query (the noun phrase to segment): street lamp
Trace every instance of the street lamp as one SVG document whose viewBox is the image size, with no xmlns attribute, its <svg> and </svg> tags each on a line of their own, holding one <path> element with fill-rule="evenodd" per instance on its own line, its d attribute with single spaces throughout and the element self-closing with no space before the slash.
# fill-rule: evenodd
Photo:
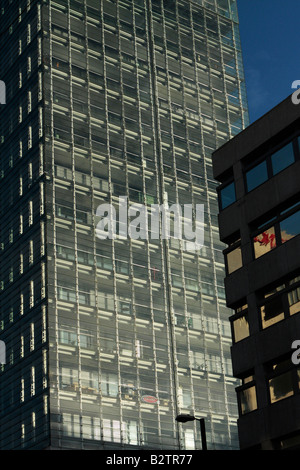
<svg viewBox="0 0 300 470">
<path fill-rule="evenodd" d="M 206 436 L 205 427 L 205 423 L 204 418 L 197 418 L 191 415 L 185 414 L 180 414 L 176 417 L 176 421 L 179 422 L 184 423 L 195 420 L 200 422 L 200 427 L 202 446 L 202 450 L 207 450 Z"/>
</svg>

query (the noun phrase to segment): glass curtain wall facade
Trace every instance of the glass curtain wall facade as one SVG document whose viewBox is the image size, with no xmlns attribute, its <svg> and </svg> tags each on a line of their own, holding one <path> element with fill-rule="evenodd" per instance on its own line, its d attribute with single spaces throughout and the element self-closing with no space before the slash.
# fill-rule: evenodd
<svg viewBox="0 0 300 470">
<path fill-rule="evenodd" d="M 8 449 L 44 447 L 49 444 L 49 391 L 47 354 L 48 348 L 47 335 L 46 258 L 45 228 L 46 220 L 44 198 L 45 191 L 44 150 L 42 55 L 42 3 L 1 1 L 0 7 L 0 69 L 1 79 L 6 85 L 6 104 L 0 105 L 0 251 L 0 335 L 6 346 L 6 364 L 0 365 L 0 449 Z"/>
<path fill-rule="evenodd" d="M 212 449 L 237 449 L 235 378 L 232 378 L 230 351 L 231 336 L 224 290 L 223 244 L 219 241 L 217 217 L 218 205 L 210 153 L 248 124 L 236 5 L 236 0 L 183 1 L 177 0 L 51 0 L 43 2 L 19 2 L 22 15 L 1 38 L 12 45 L 1 58 L 8 95 L 7 105 L 1 108 L 1 238 L 1 338 L 7 343 L 7 362 L 1 371 L 1 422 L 1 448 L 115 448 L 192 449 L 202 447 L 198 422 L 179 425 L 174 419 L 180 412 L 205 417 L 208 447 Z M 186 251 L 185 242 L 174 238 L 135 240 L 129 237 L 101 240 L 96 235 L 96 210 L 100 204 L 109 203 L 117 207 L 119 196 L 127 196 L 129 204 L 140 203 L 150 208 L 151 204 L 205 204 L 205 246 L 195 253 Z M 15 3 L 1 0 L 8 27 L 20 12 Z"/>
</svg>

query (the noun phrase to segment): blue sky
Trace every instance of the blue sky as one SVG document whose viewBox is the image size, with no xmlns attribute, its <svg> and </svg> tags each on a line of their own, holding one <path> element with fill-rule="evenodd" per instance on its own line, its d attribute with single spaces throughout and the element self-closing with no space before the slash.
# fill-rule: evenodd
<svg viewBox="0 0 300 470">
<path fill-rule="evenodd" d="M 256 120 L 294 92 L 290 86 L 294 80 L 300 80 L 300 0 L 237 0 L 239 14 L 242 49 L 250 117 L 250 122 Z"/>
</svg>

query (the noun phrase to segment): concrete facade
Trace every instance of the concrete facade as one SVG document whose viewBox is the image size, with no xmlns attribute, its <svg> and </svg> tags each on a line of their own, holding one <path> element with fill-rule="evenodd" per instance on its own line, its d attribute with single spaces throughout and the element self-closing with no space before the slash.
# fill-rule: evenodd
<svg viewBox="0 0 300 470">
<path fill-rule="evenodd" d="M 242 256 L 242 266 L 226 275 L 225 283 L 227 306 L 236 311 L 231 318 L 232 332 L 235 319 L 239 318 L 238 307 L 243 304 L 247 305 L 247 326 L 249 333 L 241 340 L 235 341 L 233 332 L 232 360 L 234 376 L 242 380 L 242 386 L 237 388 L 237 394 L 239 405 L 239 436 L 241 449 L 273 449 L 298 448 L 300 441 L 300 412 L 299 371 L 291 359 L 292 351 L 291 346 L 293 341 L 300 338 L 300 321 L 298 296 L 295 304 L 291 304 L 295 290 L 299 293 L 300 249 L 299 224 L 295 221 L 292 238 L 285 242 L 279 228 L 286 224 L 285 214 L 291 214 L 289 220 L 295 220 L 298 216 L 300 196 L 300 168 L 299 151 L 300 107 L 293 104 L 290 96 L 276 107 L 216 151 L 213 156 L 214 177 L 222 184 L 218 189 L 220 201 L 222 189 L 230 182 L 234 181 L 236 198 L 235 202 L 220 210 L 219 218 L 220 238 L 229 248 L 224 251 L 225 259 L 231 243 L 238 243 Z M 265 233 L 271 233 L 268 221 L 274 220 L 276 240 L 276 247 L 256 258 L 254 245 L 260 227 L 266 227 Z M 266 160 L 269 171 L 268 179 L 251 191 L 247 191 L 246 175 L 249 168 Z M 293 140 L 294 162 L 275 174 L 269 163 L 274 161 L 272 155 Z M 275 293 L 275 303 L 284 305 L 279 317 L 274 314 L 274 305 L 269 303 L 272 321 L 268 327 L 263 323 L 261 309 L 269 291 L 280 288 L 283 284 L 281 294 Z M 255 391 L 256 405 L 251 411 L 245 412 L 241 403 L 241 394 L 247 389 L 249 382 Z M 284 376 L 276 376 L 276 364 L 283 364 L 285 360 Z M 271 384 L 280 382 L 281 394 L 274 398 L 274 389 Z M 288 392 L 288 383 L 293 384 Z"/>
</svg>

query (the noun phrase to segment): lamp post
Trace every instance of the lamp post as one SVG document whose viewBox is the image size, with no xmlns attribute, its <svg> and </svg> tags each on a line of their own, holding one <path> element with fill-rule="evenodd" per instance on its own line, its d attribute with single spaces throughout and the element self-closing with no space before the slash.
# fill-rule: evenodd
<svg viewBox="0 0 300 470">
<path fill-rule="evenodd" d="M 184 423 L 196 420 L 200 422 L 200 427 L 202 446 L 202 450 L 207 450 L 206 434 L 205 427 L 205 423 L 204 418 L 197 418 L 191 415 L 185 414 L 180 414 L 176 417 L 176 421 L 179 422 Z"/>
</svg>

